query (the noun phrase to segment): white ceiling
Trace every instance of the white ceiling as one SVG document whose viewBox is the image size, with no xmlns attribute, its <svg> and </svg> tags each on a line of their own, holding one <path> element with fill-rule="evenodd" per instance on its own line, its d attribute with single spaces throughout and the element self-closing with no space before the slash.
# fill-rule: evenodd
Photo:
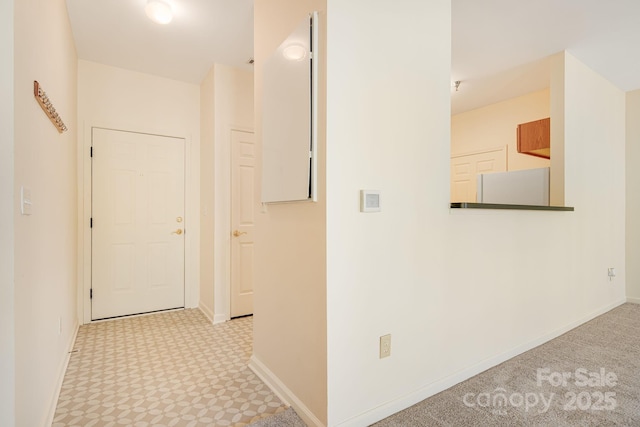
<svg viewBox="0 0 640 427">
<path fill-rule="evenodd" d="M 166 0 L 174 11 L 174 19 L 169 25 L 159 25 L 149 20 L 144 11 L 146 0 L 66 0 L 69 15 L 79 58 L 192 83 L 199 84 L 214 63 L 220 63 L 251 69 L 247 62 L 253 55 L 253 0 Z"/>
<path fill-rule="evenodd" d="M 452 81 L 461 80 L 460 92 L 452 92 L 452 113 L 457 113 L 548 87 L 549 83 L 549 62 L 545 59 L 550 55 L 566 50 L 624 91 L 640 89 L 640 0 L 452 0 Z"/>
<path fill-rule="evenodd" d="M 452 112 L 457 113 L 547 87 L 549 78 L 547 57 L 565 49 L 624 91 L 640 89 L 640 0 L 452 0 L 452 81 L 462 80 L 459 92 L 452 92 Z M 150 22 L 144 12 L 145 0 L 66 0 L 79 58 L 192 83 L 199 83 L 214 62 L 251 69 L 247 62 L 253 55 L 253 0 L 168 0 L 175 12 L 174 22 L 164 26 Z"/>
</svg>

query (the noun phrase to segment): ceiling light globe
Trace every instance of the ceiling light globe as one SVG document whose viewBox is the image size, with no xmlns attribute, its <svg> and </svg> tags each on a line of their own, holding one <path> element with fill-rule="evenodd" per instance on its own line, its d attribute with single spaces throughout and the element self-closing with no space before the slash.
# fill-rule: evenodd
<svg viewBox="0 0 640 427">
<path fill-rule="evenodd" d="M 173 18 L 173 13 L 170 5 L 160 0 L 149 0 L 145 8 L 145 11 L 148 17 L 153 21 L 159 24 L 167 24 L 171 22 Z"/>
</svg>

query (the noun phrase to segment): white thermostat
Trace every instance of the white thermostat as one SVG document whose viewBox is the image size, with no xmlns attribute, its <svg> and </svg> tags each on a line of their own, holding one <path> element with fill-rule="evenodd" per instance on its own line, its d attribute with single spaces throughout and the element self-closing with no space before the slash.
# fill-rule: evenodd
<svg viewBox="0 0 640 427">
<path fill-rule="evenodd" d="M 380 205 L 380 191 L 376 190 L 360 190 L 360 212 L 378 212 L 381 210 Z"/>
</svg>

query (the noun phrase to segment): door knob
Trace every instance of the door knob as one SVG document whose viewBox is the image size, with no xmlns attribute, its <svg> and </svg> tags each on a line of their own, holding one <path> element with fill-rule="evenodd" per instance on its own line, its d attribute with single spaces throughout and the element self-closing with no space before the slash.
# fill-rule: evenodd
<svg viewBox="0 0 640 427">
<path fill-rule="evenodd" d="M 236 229 L 233 233 L 233 236 L 238 237 L 244 234 L 247 234 L 247 232 L 241 232 L 237 230 Z"/>
<path fill-rule="evenodd" d="M 184 232 L 183 231 L 182 229 L 178 229 L 174 231 L 170 234 L 175 234 L 180 235 Z"/>
</svg>

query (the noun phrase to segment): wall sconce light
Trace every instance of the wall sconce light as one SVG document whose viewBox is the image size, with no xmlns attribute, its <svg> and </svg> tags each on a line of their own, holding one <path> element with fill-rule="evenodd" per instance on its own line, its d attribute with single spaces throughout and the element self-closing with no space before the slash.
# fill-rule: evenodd
<svg viewBox="0 0 640 427">
<path fill-rule="evenodd" d="M 283 55 L 286 59 L 294 61 L 301 61 L 306 57 L 307 53 L 307 49 L 301 45 L 295 44 L 286 47 L 283 51 Z"/>
<path fill-rule="evenodd" d="M 161 0 L 148 0 L 145 10 L 146 14 L 151 20 L 159 24 L 167 24 L 171 22 L 173 18 L 173 12 L 171 6 L 167 3 Z"/>
</svg>

